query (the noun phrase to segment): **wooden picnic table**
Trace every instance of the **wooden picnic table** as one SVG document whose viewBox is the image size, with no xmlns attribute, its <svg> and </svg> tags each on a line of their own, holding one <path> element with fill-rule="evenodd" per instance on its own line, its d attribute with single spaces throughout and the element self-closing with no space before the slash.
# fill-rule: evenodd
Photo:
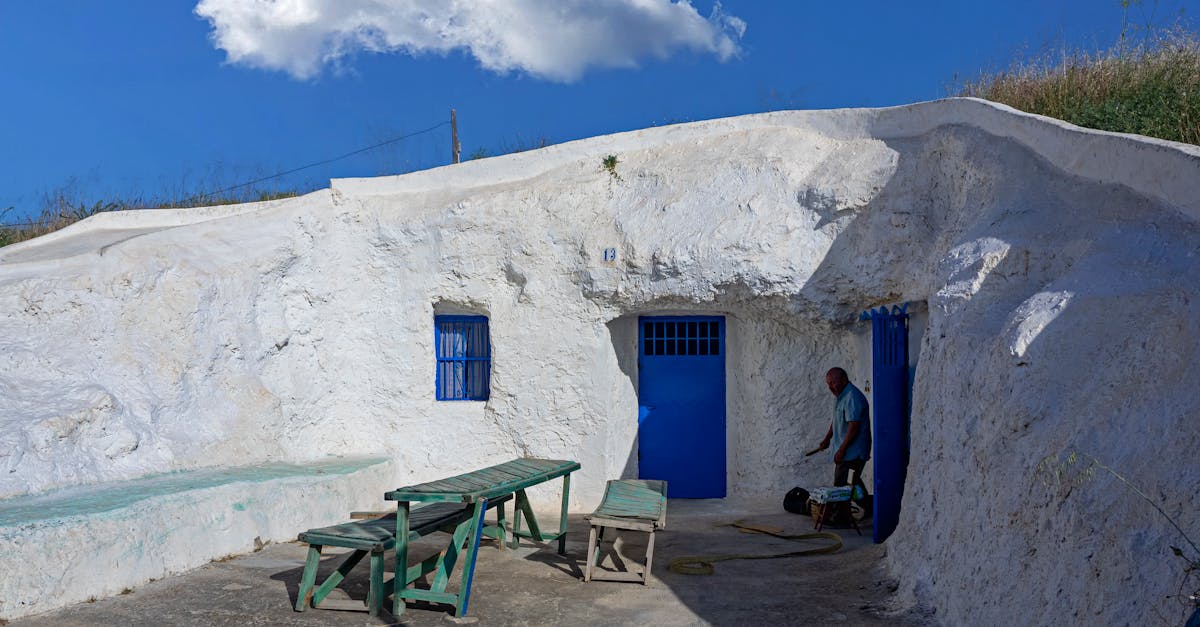
<svg viewBox="0 0 1200 627">
<path fill-rule="evenodd" d="M 439 559 L 435 576 L 428 590 L 409 587 L 408 577 L 395 577 L 393 581 L 393 615 L 398 617 L 403 613 L 406 600 L 419 600 L 454 605 L 456 617 L 466 616 L 478 548 L 482 535 L 496 535 L 502 546 L 506 542 L 503 503 L 497 509 L 498 519 L 496 528 L 485 529 L 484 517 L 489 501 L 509 495 L 515 495 L 511 547 L 516 548 L 521 536 L 544 542 L 558 539 L 558 553 L 565 553 L 570 474 L 581 467 L 576 461 L 521 458 L 449 478 L 403 487 L 385 494 L 385 499 L 397 501 L 395 558 L 396 574 L 407 571 L 410 516 L 410 505 L 414 502 L 446 502 L 473 504 L 473 516 L 455 529 L 449 548 Z M 542 532 L 524 491 L 530 487 L 559 477 L 563 478 L 562 498 L 558 532 Z M 459 593 L 454 595 L 445 590 L 450 577 L 464 547 L 466 551 Z M 522 516 L 526 521 L 530 530 L 521 531 Z"/>
</svg>

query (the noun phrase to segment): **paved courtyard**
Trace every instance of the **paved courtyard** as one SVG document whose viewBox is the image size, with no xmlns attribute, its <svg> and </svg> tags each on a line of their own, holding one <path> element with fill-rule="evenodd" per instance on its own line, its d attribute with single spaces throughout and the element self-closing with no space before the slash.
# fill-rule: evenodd
<svg viewBox="0 0 1200 627">
<path fill-rule="evenodd" d="M 571 516 L 567 556 L 558 556 L 553 545 L 539 546 L 524 542 L 519 550 L 501 552 L 489 541 L 481 549 L 467 618 L 453 618 L 444 606 L 410 606 L 399 622 L 389 614 L 373 619 L 364 612 L 312 610 L 300 614 L 292 610 L 305 555 L 305 545 L 294 543 L 268 545 L 256 553 L 212 563 L 187 573 L 150 583 L 124 594 L 13 622 L 10 627 L 109 625 L 153 626 L 168 625 L 431 625 L 474 623 L 485 625 L 591 625 L 800 624 L 894 625 L 920 623 L 920 617 L 890 613 L 887 606 L 894 584 L 887 579 L 881 562 L 886 547 L 871 544 L 869 527 L 858 537 L 853 530 L 838 530 L 846 547 L 836 554 L 777 559 L 718 562 L 712 576 L 688 576 L 669 571 L 672 557 L 728 553 L 762 554 L 788 552 L 818 545 L 810 543 L 790 542 L 718 525 L 741 519 L 754 524 L 778 527 L 791 534 L 811 531 L 812 519 L 783 512 L 778 503 L 671 500 L 667 528 L 657 534 L 651 585 L 604 582 L 581 583 L 581 570 L 587 542 L 587 527 L 581 516 Z M 644 534 L 625 533 L 619 551 L 629 562 L 638 563 L 644 553 Z M 341 587 L 354 599 L 365 599 L 368 573 L 362 563 Z M 435 551 L 446 538 L 438 534 L 421 540 L 412 557 L 423 557 Z M 341 559 L 332 554 L 322 562 L 322 579 Z M 340 589 L 330 599 L 347 598 Z M 553 522 L 553 515 L 538 518 Z"/>
</svg>

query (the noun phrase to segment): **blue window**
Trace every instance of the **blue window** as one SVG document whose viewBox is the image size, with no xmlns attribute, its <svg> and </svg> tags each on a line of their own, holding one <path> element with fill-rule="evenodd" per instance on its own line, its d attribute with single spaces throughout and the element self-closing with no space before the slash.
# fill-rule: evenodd
<svg viewBox="0 0 1200 627">
<path fill-rule="evenodd" d="M 439 315 L 435 317 L 436 373 L 436 400 L 488 400 L 490 388 L 490 344 L 488 320 L 485 316 Z"/>
</svg>

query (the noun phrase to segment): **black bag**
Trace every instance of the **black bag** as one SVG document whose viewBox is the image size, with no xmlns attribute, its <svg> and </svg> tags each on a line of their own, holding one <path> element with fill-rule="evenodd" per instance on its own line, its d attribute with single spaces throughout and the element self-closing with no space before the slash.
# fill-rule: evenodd
<svg viewBox="0 0 1200 627">
<path fill-rule="evenodd" d="M 783 506 L 786 511 L 797 514 L 809 516 L 811 515 L 809 503 L 810 495 L 808 491 L 801 487 L 795 487 L 786 494 L 784 499 Z"/>
</svg>

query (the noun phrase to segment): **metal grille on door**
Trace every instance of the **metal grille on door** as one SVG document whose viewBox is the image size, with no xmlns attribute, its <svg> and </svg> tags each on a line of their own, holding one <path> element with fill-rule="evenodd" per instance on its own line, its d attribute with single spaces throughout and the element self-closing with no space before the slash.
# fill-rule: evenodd
<svg viewBox="0 0 1200 627">
<path fill-rule="evenodd" d="M 716 321 L 643 321 L 643 356 L 720 356 L 720 324 Z"/>
</svg>

